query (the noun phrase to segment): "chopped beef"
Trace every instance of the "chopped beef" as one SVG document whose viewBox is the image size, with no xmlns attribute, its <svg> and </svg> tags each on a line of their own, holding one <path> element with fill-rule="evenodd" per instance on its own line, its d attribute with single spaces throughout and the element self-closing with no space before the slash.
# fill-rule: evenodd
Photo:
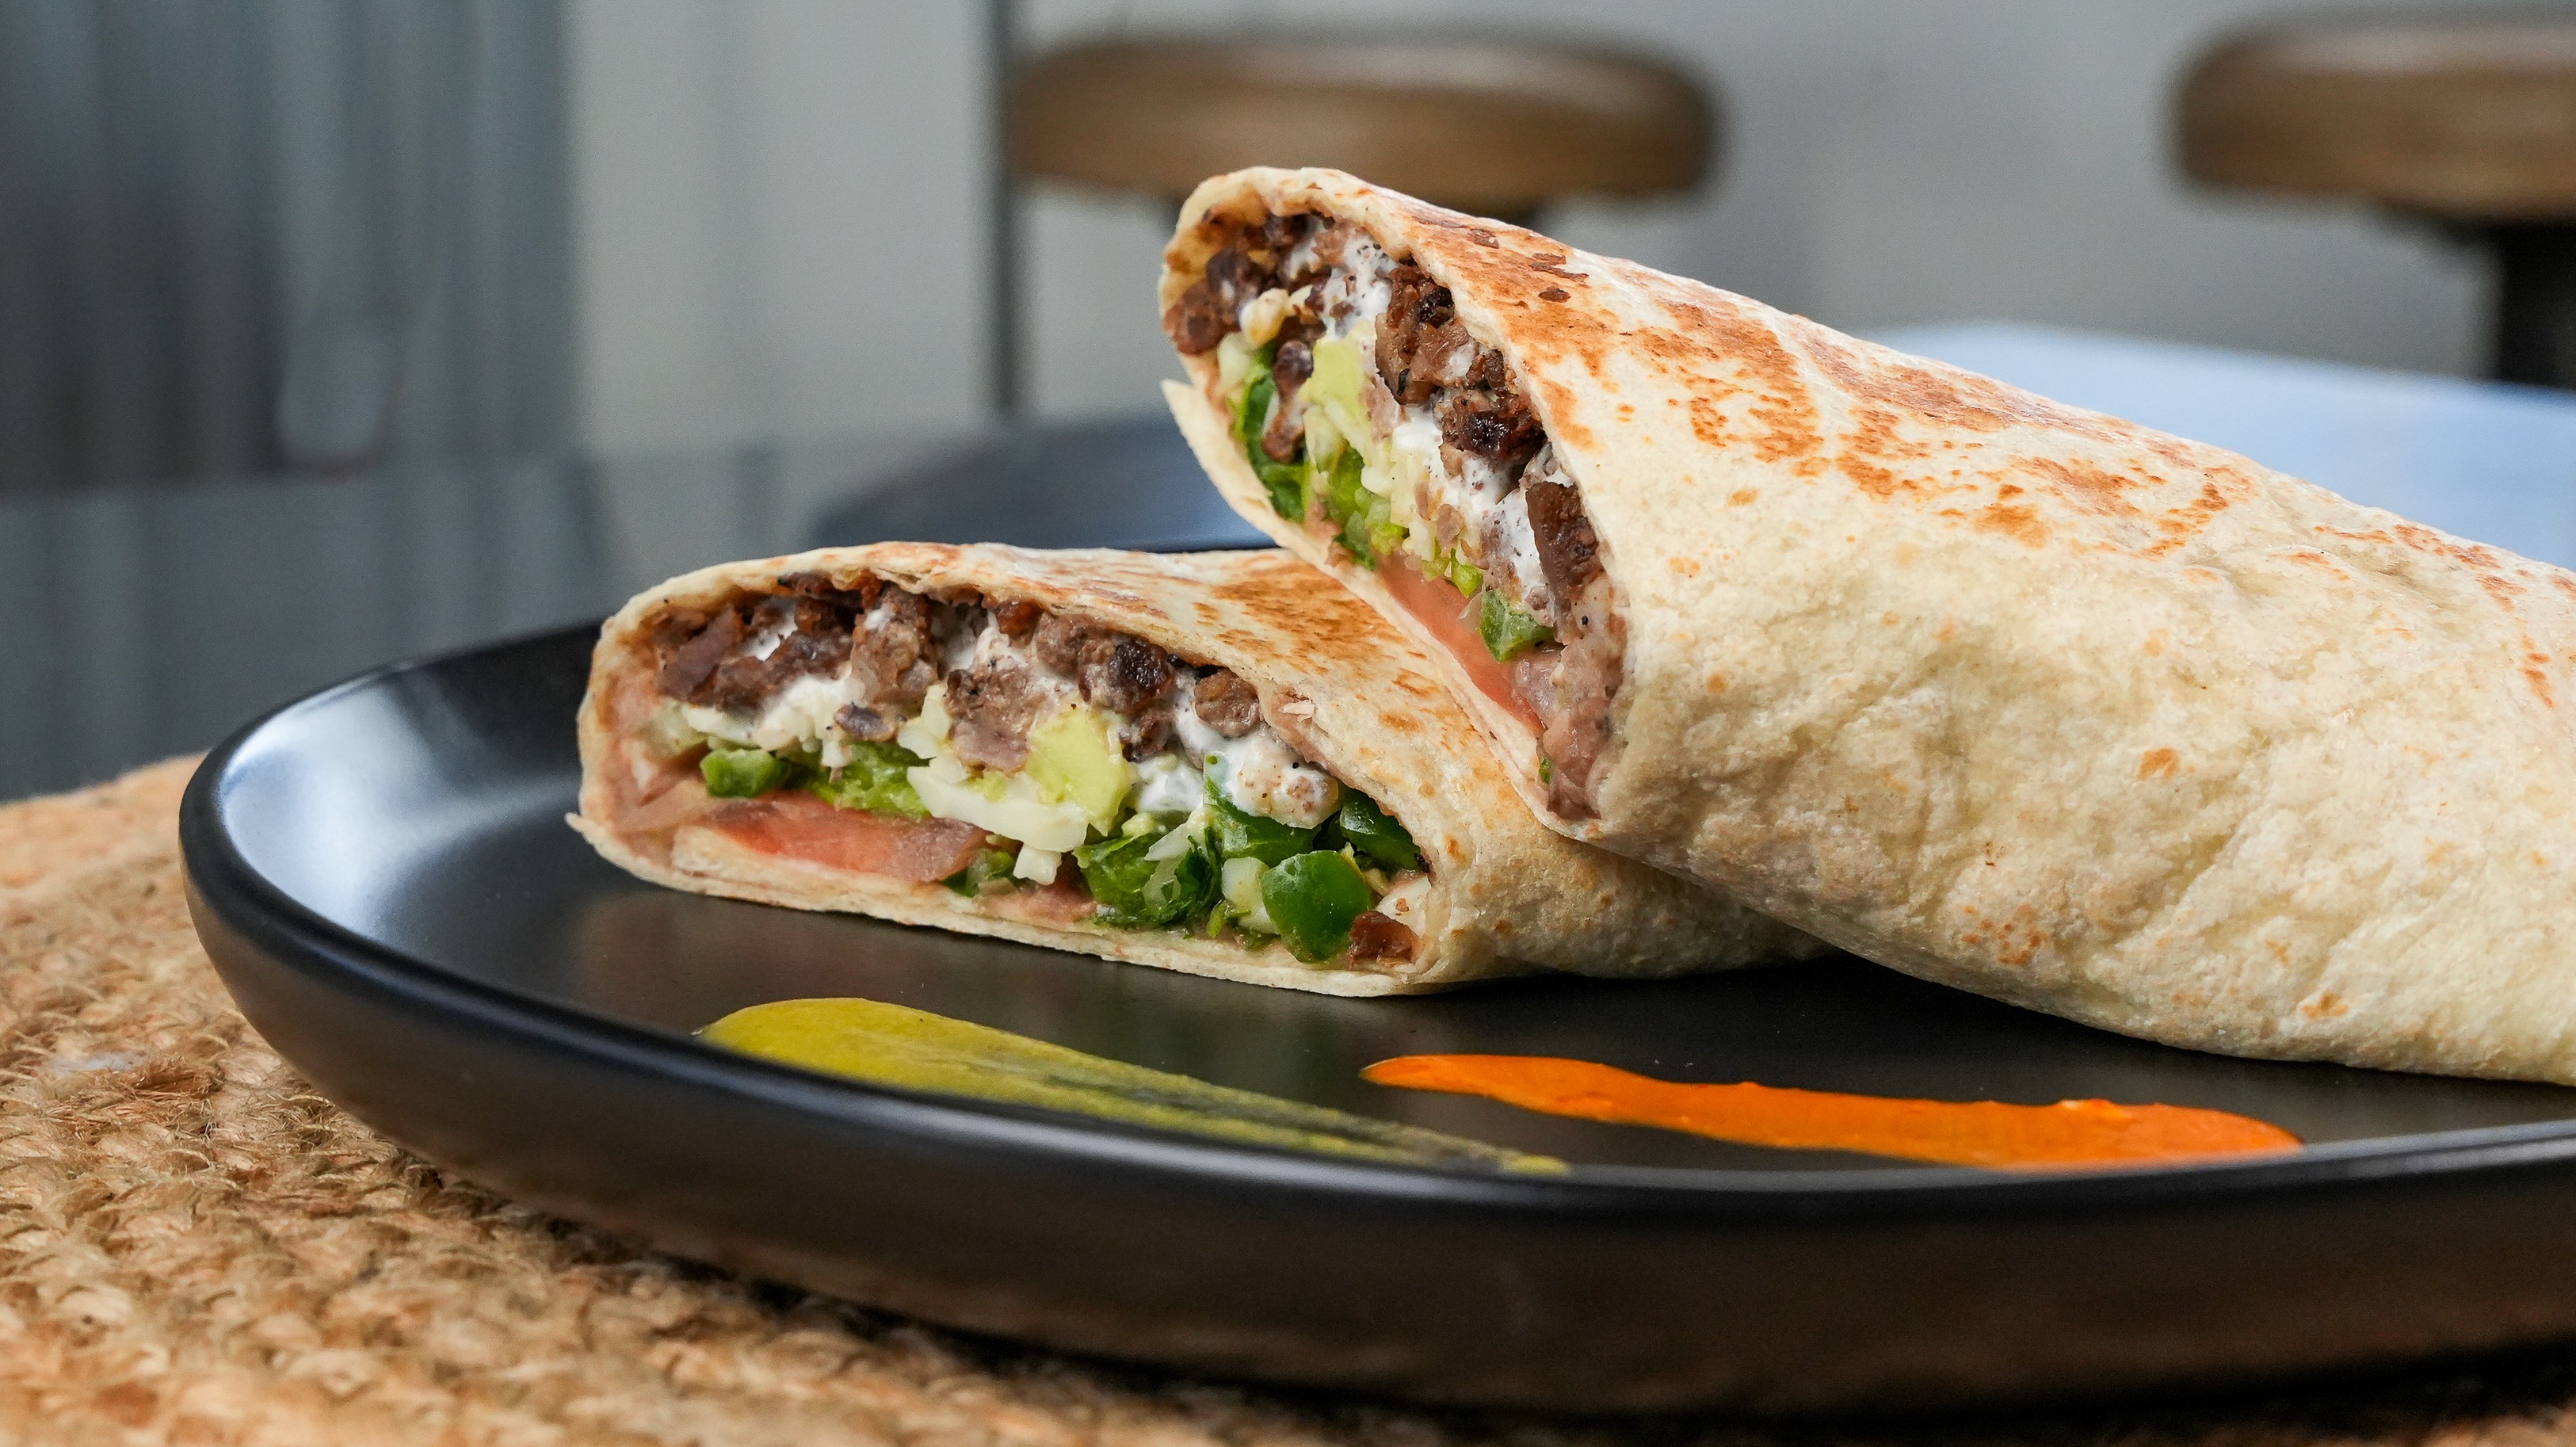
<svg viewBox="0 0 2576 1447">
<path fill-rule="evenodd" d="M 1518 392 L 1487 393 L 1461 389 L 1443 397 L 1434 410 L 1445 445 L 1503 467 L 1507 472 L 1522 463 L 1546 441 L 1534 414 Z"/>
<path fill-rule="evenodd" d="M 1045 612 L 1035 604 L 1024 601 L 1013 601 L 992 605 L 991 611 L 995 624 L 1006 637 L 1017 639 L 1028 636 L 1038 625 Z"/>
<path fill-rule="evenodd" d="M 1184 292 L 1164 315 L 1164 327 L 1182 353 L 1199 356 L 1215 348 L 1223 337 L 1236 329 L 1242 305 L 1268 289 L 1273 279 L 1269 268 L 1253 260 L 1239 243 L 1223 248 L 1209 258 L 1200 279 Z"/>
<path fill-rule="evenodd" d="M 1421 329 L 1417 335 L 1401 400 L 1417 403 L 1431 400 L 1440 389 L 1465 385 L 1475 367 L 1478 350 L 1462 323 L 1452 316 L 1441 323 Z"/>
<path fill-rule="evenodd" d="M 1257 297 L 1270 286 L 1271 276 L 1269 268 L 1253 258 L 1244 248 L 1239 245 L 1224 249 L 1211 258 L 1205 270 L 1204 279 L 1213 282 L 1230 312 L 1239 310 L 1243 303 Z"/>
<path fill-rule="evenodd" d="M 1277 392 L 1276 405 L 1259 438 L 1263 452 L 1277 462 L 1293 461 L 1298 455 L 1304 432 L 1302 412 L 1291 404 L 1314 369 L 1310 341 L 1293 337 L 1279 341 L 1272 365 L 1272 373 Z"/>
<path fill-rule="evenodd" d="M 1172 747 L 1176 736 L 1175 710 L 1167 699 L 1130 717 L 1121 732 L 1122 752 L 1129 760 L 1142 760 L 1167 751 Z"/>
<path fill-rule="evenodd" d="M 1291 290 L 1310 285 L 1320 287 L 1343 262 L 1351 242 L 1360 236 L 1357 228 L 1345 222 L 1310 216 L 1308 220 L 1321 223 L 1310 227 L 1304 255 L 1293 258 L 1297 269 L 1290 271 L 1291 258 L 1282 258 L 1280 285 Z"/>
<path fill-rule="evenodd" d="M 1441 551 L 1446 552 L 1456 549 L 1465 530 L 1465 516 L 1454 504 L 1439 502 L 1433 510 L 1432 515 L 1435 542 Z"/>
<path fill-rule="evenodd" d="M 1240 738 L 1249 734 L 1262 722 L 1258 695 L 1254 687 L 1230 670 L 1219 668 L 1197 680 L 1193 697 L 1193 706 L 1199 718 L 1223 737 Z"/>
<path fill-rule="evenodd" d="M 785 672 L 782 677 L 837 673 L 850 647 L 851 619 L 837 604 L 810 597 L 776 597 L 764 601 L 757 612 L 771 619 L 786 619 L 791 629 L 766 661 Z"/>
<path fill-rule="evenodd" d="M 772 594 L 745 609 L 740 605 L 719 615 L 675 653 L 662 672 L 663 691 L 691 704 L 742 712 L 756 710 L 773 694 L 799 676 L 836 673 L 849 647 L 849 623 L 842 609 L 821 599 Z"/>
<path fill-rule="evenodd" d="M 1293 398 L 1311 376 L 1313 369 L 1313 355 L 1310 340 L 1291 337 L 1279 342 L 1272 365 L 1274 383 L 1283 408 Z"/>
<path fill-rule="evenodd" d="M 952 718 L 952 747 L 957 757 L 968 764 L 1008 771 L 1020 769 L 1029 756 L 1029 733 L 1052 698 L 1045 684 L 1015 658 L 1005 655 L 946 675 L 945 705 Z"/>
<path fill-rule="evenodd" d="M 855 704 L 846 704 L 836 713 L 834 721 L 841 731 L 853 739 L 868 742 L 886 742 L 892 740 L 898 730 L 897 722 L 878 711 Z"/>
<path fill-rule="evenodd" d="M 841 589 L 822 573 L 810 570 L 780 575 L 776 581 L 778 586 L 788 593 L 803 597 L 813 598 L 847 608 L 855 609 L 867 607 L 873 600 L 857 591 Z"/>
<path fill-rule="evenodd" d="M 1436 285 L 1422 268 L 1409 262 L 1397 264 L 1391 275 L 1392 296 L 1386 312 L 1379 320 L 1375 349 L 1376 366 L 1391 393 L 1401 402 L 1415 405 L 1429 400 L 1440 384 L 1416 353 L 1430 340 L 1428 362 L 1444 370 L 1453 364 L 1447 329 L 1456 325 L 1449 289 Z M 1462 364 L 1458 374 L 1463 379 L 1466 369 Z M 1456 334 L 1463 340 L 1463 327 Z"/>
<path fill-rule="evenodd" d="M 1579 494 L 1561 469 L 1552 465 L 1552 457 L 1542 476 L 1524 476 L 1522 484 L 1539 561 L 1553 599 L 1571 600 L 1602 572 L 1598 538 L 1584 510 Z"/>
<path fill-rule="evenodd" d="M 1165 314 L 1162 325 L 1182 354 L 1196 356 L 1214 350 L 1234 328 L 1234 318 L 1203 279 L 1186 290 Z"/>
<path fill-rule="evenodd" d="M 663 694 L 692 702 L 711 678 L 718 666 L 740 647 L 745 635 L 740 611 L 728 608 L 701 626 L 695 635 L 680 643 L 663 664 L 658 681 Z"/>
<path fill-rule="evenodd" d="M 1041 618 L 1035 627 L 1030 646 L 1042 664 L 1058 673 L 1070 677 L 1079 677 L 1085 646 L 1099 631 L 1069 616 L 1050 613 Z"/>
<path fill-rule="evenodd" d="M 1549 808 L 1567 818 L 1589 818 L 1595 813 L 1590 793 L 1592 777 L 1611 740 L 1610 709 L 1620 676 L 1623 639 L 1619 621 L 1610 608 L 1614 598 L 1609 580 L 1596 569 L 1593 578 L 1577 593 L 1560 596 L 1561 635 L 1565 642 L 1554 663 L 1541 716 L 1547 721 L 1540 744 L 1551 765 Z"/>
<path fill-rule="evenodd" d="M 1497 589 L 1556 630 L 1556 641 L 1533 649 L 1513 666 L 1514 689 L 1543 720 L 1541 746 L 1551 765 L 1551 808 L 1573 819 L 1591 816 L 1590 780 L 1609 741 L 1609 712 L 1624 643 L 1594 528 L 1500 352 L 1477 345 L 1458 316 L 1454 296 L 1417 263 L 1397 258 L 1384 275 L 1390 292 L 1361 383 L 1373 425 L 1391 433 L 1407 408 L 1436 420 L 1441 438 L 1441 474 L 1482 489 L 1494 483 L 1520 488 L 1541 577 L 1524 586 L 1512 558 L 1515 523 L 1499 508 L 1484 509 L 1481 529 L 1433 485 L 1419 503 L 1441 552 L 1459 551 Z M 1184 353 L 1204 353 L 1238 325 L 1242 306 L 1269 285 L 1312 286 L 1337 324 L 1348 321 L 1361 282 L 1333 276 L 1365 233 L 1351 222 L 1290 215 L 1243 226 L 1165 321 Z M 1296 457 L 1303 423 L 1291 404 L 1312 373 L 1313 318 L 1303 310 L 1283 328 L 1272 362 L 1281 405 L 1260 434 L 1261 451 L 1282 462 Z M 1197 709 L 1218 730 L 1235 737 L 1259 724 L 1258 703 L 1247 684 L 1222 671 L 1198 681 Z"/>
<path fill-rule="evenodd" d="M 1376 910 L 1369 910 L 1354 919 L 1351 926 L 1351 955 L 1356 960 L 1383 958 L 1411 959 L 1418 946 L 1418 938 L 1411 928 Z"/>
<path fill-rule="evenodd" d="M 850 653 L 850 692 L 864 707 L 878 713 L 901 715 L 915 710 L 938 675 L 928 601 L 898 588 L 887 588 L 854 629 Z"/>
<path fill-rule="evenodd" d="M 1111 711 L 1132 718 L 1166 702 L 1174 691 L 1175 673 L 1168 654 L 1128 634 L 1099 633 L 1085 643 L 1077 679 L 1085 699 Z"/>
<path fill-rule="evenodd" d="M 1265 219 L 1256 233 L 1262 248 L 1272 253 L 1274 259 L 1282 258 L 1308 235 L 1312 221 L 1311 215 L 1303 213 L 1273 214 Z"/>
</svg>

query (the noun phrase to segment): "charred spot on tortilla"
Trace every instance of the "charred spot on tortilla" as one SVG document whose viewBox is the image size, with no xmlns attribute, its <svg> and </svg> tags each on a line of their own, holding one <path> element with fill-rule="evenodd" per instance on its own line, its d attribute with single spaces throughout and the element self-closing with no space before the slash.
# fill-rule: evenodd
<svg viewBox="0 0 2576 1447">
<path fill-rule="evenodd" d="M 1591 817 L 1593 771 L 1606 750 L 1625 630 L 1576 481 L 1564 466 L 1502 352 L 1470 334 L 1448 287 L 1358 223 L 1314 213 L 1209 216 L 1201 232 L 1213 251 L 1163 316 L 1166 331 L 1183 355 L 1215 358 L 1210 388 L 1280 517 L 1314 531 L 1359 567 L 1419 574 L 1428 586 L 1388 586 L 1495 696 L 1530 718 L 1539 741 L 1550 808 L 1567 819 Z M 1549 303 L 1570 300 L 1563 252 L 1525 259 L 1524 269 L 1552 281 L 1535 294 Z M 1445 613 L 1451 593 L 1476 621 L 1464 636 Z M 1471 240 L 1496 245 L 1491 229 L 1472 228 Z"/>
</svg>

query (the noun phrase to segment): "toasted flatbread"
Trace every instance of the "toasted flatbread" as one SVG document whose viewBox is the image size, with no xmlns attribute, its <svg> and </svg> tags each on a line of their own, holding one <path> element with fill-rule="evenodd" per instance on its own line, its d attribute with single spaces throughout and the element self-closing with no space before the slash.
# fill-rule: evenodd
<svg viewBox="0 0 2576 1447">
<path fill-rule="evenodd" d="M 1212 179 L 1189 199 L 1167 258 L 1163 305 L 1183 303 L 1215 253 L 1268 216 L 1318 213 L 1354 224 L 1435 280 L 1476 344 L 1499 352 L 1581 498 L 1623 630 L 1605 748 L 1575 799 L 1543 777 L 1542 728 L 1477 682 L 1483 667 L 1317 525 L 1279 515 L 1228 422 L 1215 354 L 1195 354 L 1169 401 L 1218 487 L 1245 517 L 1344 584 L 1421 644 L 1481 728 L 1529 809 L 1560 832 L 1689 876 L 1856 953 L 1926 978 L 2154 1040 L 2236 1054 L 2576 1083 L 2576 575 L 2352 502 L 2238 456 L 1849 337 L 1743 297 L 1419 202 L 1334 172 L 1255 170 Z"/>
<path fill-rule="evenodd" d="M 610 860 L 641 877 L 676 888 L 807 909 L 848 911 L 1242 981 L 1349 995 L 1419 992 L 1483 978 L 1551 969 L 1610 976 L 1658 976 L 1814 954 L 1821 945 L 1696 885 L 1544 830 L 1513 795 L 1470 721 L 1403 637 L 1313 569 L 1276 550 L 1172 556 L 889 543 L 729 564 L 680 577 L 632 600 L 603 629 L 578 727 L 584 775 L 580 814 L 570 821 Z M 723 826 L 724 801 L 707 800 L 689 759 L 660 756 L 646 742 L 674 632 L 748 601 L 793 587 L 854 589 L 871 580 L 919 595 L 1029 605 L 1146 642 L 1190 664 L 1228 669 L 1257 689 L 1263 719 L 1348 788 L 1362 791 L 1407 829 L 1428 863 L 1428 894 L 1413 906 L 1411 955 L 1302 963 L 1277 941 L 1172 928 L 1120 928 L 1084 916 L 1081 895 L 1061 888 L 964 895 L 942 883 L 889 877 L 764 850 Z"/>
</svg>

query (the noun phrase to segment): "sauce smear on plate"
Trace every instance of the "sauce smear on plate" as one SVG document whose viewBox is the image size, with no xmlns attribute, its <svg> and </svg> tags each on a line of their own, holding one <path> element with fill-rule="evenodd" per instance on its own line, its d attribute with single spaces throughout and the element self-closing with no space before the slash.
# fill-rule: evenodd
<svg viewBox="0 0 2576 1447">
<path fill-rule="evenodd" d="M 1398 1163 L 1488 1166 L 1516 1172 L 1562 1173 L 1563 1162 L 1475 1141 L 1141 1067 L 983 1025 L 898 1005 L 858 998 L 814 998 L 755 1005 L 728 1015 L 698 1032 L 709 1043 L 775 1061 L 875 1084 L 1078 1114 L 1100 1120 L 1249 1144 Z"/>
<path fill-rule="evenodd" d="M 2297 1150 L 2299 1138 L 2266 1122 L 2222 1111 L 2155 1104 L 2121 1105 L 2101 1100 L 2068 1100 L 2040 1107 L 1992 1101 L 1956 1102 L 1809 1091 L 1752 1084 L 1699 1084 L 1663 1081 L 1597 1063 L 1552 1057 L 1496 1055 L 1421 1055 L 1395 1058 L 1367 1067 L 1363 1077 L 1380 1085 L 1483 1096 L 1544 1113 L 1678 1130 L 1741 1144 L 1861 1152 L 1930 1162 L 2014 1169 L 2165 1163 Z"/>
</svg>

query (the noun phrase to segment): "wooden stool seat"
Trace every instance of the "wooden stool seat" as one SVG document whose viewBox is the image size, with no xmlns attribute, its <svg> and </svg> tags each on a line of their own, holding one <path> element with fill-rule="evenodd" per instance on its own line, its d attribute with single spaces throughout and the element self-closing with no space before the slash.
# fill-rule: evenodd
<svg viewBox="0 0 2576 1447">
<path fill-rule="evenodd" d="M 1694 82 L 1676 70 L 1638 58 L 1545 43 L 1375 36 L 1125 40 L 1080 44 L 1034 59 L 1015 77 L 1009 104 L 1008 143 L 1012 171 L 1022 177 L 1178 199 L 1209 175 L 1251 165 L 1327 165 L 1458 209 L 1513 218 L 1571 195 L 1634 197 L 1687 190 L 1701 179 L 1712 151 L 1713 112 Z"/>
<path fill-rule="evenodd" d="M 2498 378 L 2576 389 L 2576 15 L 2410 19 L 2322 19 L 2249 33 L 2208 53 L 2184 83 L 2177 117 L 2182 168 L 2199 182 L 2290 195 L 2348 198 L 2438 220 L 2485 245 L 2497 265 L 2492 371 Z"/>
<path fill-rule="evenodd" d="M 2180 111 L 2182 161 L 2189 174 L 2203 182 L 2290 194 L 2351 197 L 2446 219 L 2471 221 L 2576 218 L 2576 17 L 2549 19 L 2319 22 L 2253 34 L 2220 48 L 2203 61 L 2185 86 Z"/>
</svg>

